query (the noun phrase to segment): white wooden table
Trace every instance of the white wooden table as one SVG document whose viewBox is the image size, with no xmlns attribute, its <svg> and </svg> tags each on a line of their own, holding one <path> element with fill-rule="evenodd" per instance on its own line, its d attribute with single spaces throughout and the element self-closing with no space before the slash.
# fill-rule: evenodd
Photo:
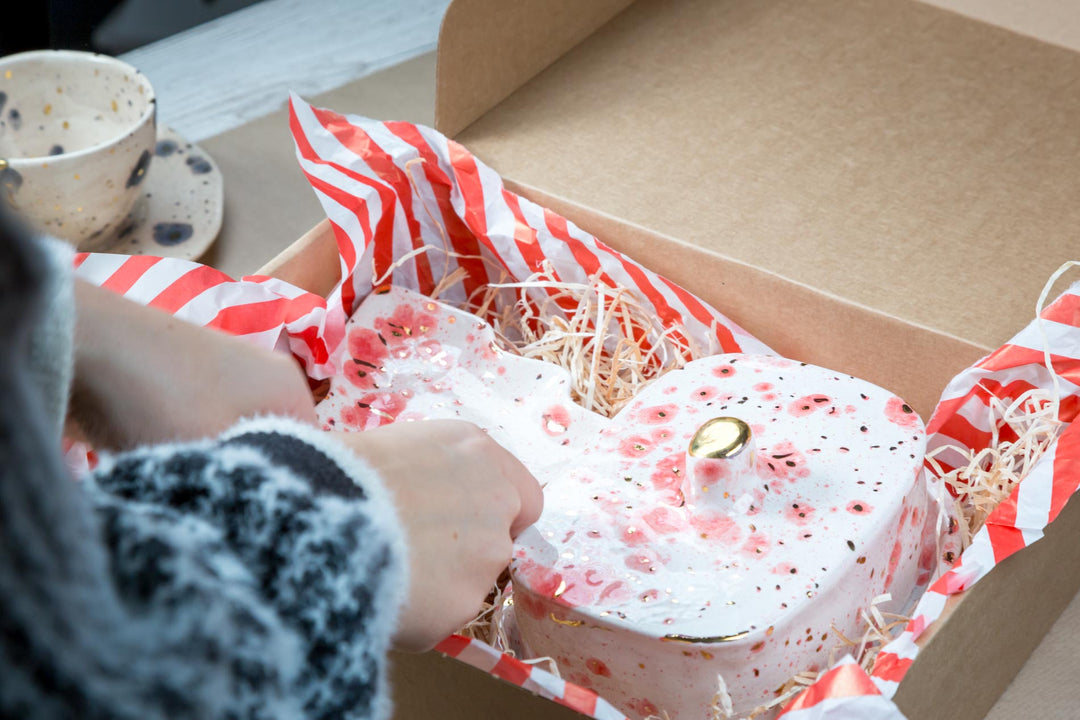
<svg viewBox="0 0 1080 720">
<path fill-rule="evenodd" d="M 306 96 L 319 94 L 435 49 L 440 22 L 450 0 L 266 0 L 121 56 L 149 77 L 157 92 L 160 120 L 190 140 L 197 142 L 274 111 L 283 105 L 290 90 Z"/>
</svg>

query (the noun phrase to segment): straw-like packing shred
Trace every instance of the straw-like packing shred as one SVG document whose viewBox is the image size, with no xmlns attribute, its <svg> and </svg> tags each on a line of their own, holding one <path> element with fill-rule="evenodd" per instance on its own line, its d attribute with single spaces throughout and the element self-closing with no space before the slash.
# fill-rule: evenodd
<svg viewBox="0 0 1080 720">
<path fill-rule="evenodd" d="M 446 230 L 438 215 L 421 201 L 421 207 L 441 237 L 441 245 L 425 244 L 402 255 L 372 281 L 375 288 L 391 280 L 396 270 L 420 260 L 421 256 L 443 256 L 443 274 L 429 296 L 439 300 L 448 290 L 464 283 L 470 273 L 461 265 L 450 271 L 449 260 L 478 262 L 501 280 L 480 285 L 459 307 L 489 322 L 503 350 L 525 357 L 547 361 L 566 369 L 572 378 L 572 401 L 607 417 L 612 417 L 644 387 L 665 373 L 712 353 L 697 346 L 680 323 L 663 324 L 632 289 L 607 283 L 599 271 L 582 283 L 560 279 L 551 261 L 543 260 L 538 271 L 521 281 L 507 283 L 507 270 L 487 255 L 467 255 L 453 250 Z M 413 173 L 424 161 L 418 158 L 406 162 L 407 177 L 418 197 L 423 197 Z"/>
<path fill-rule="evenodd" d="M 992 437 L 988 447 L 975 453 L 955 446 L 939 447 L 927 455 L 927 461 L 934 474 L 946 484 L 954 498 L 962 549 L 966 549 L 991 512 L 1010 495 L 1013 489 L 1029 472 L 1050 447 L 1061 431 L 1063 424 L 1058 419 L 1058 404 L 1052 392 L 1034 388 L 1009 402 L 989 394 L 990 421 Z M 963 460 L 951 470 L 945 470 L 938 458 L 945 452 L 955 453 Z M 1002 440 L 1002 435 L 1016 438 L 1012 440 Z"/>
<path fill-rule="evenodd" d="M 613 417 L 645 387 L 664 374 L 704 355 L 688 337 L 681 325 L 663 326 L 650 308 L 644 305 L 635 291 L 607 284 L 597 272 L 583 284 L 559 280 L 550 263 L 545 262 L 541 271 L 520 282 L 489 283 L 477 307 L 477 315 L 486 313 L 502 349 L 520 356 L 549 362 L 567 370 L 571 377 L 571 397 L 577 404 L 607 417 Z M 490 299 L 501 291 L 512 291 L 516 297 L 513 302 L 498 302 Z"/>
</svg>

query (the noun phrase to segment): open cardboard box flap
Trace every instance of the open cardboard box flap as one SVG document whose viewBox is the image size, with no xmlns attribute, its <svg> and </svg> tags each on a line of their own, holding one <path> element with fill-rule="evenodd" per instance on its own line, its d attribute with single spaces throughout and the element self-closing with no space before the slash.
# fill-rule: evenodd
<svg viewBox="0 0 1080 720">
<path fill-rule="evenodd" d="M 889 386 L 927 414 L 935 399 L 922 390 L 929 372 L 935 393 L 950 375 L 1027 324 L 1045 278 L 1068 257 L 1080 215 L 1078 154 L 1080 95 L 1065 90 L 1080 77 L 1080 55 L 915 2 L 823 0 L 636 2 L 532 79 L 528 71 L 548 64 L 557 48 L 531 43 L 566 25 L 565 39 L 578 37 L 602 17 L 578 18 L 560 3 L 457 0 L 447 13 L 440 38 L 436 109 L 437 127 L 454 136 L 526 193 L 536 189 L 798 282 L 909 323 L 949 335 L 905 370 L 892 360 L 900 347 L 849 339 L 845 369 Z M 707 299 L 726 276 L 701 263 L 678 278 Z M 728 305 L 719 307 L 782 350 L 787 335 L 806 331 L 777 321 L 768 333 Z M 777 299 L 754 294 L 743 301 L 777 308 Z M 512 67 L 521 86 L 503 101 Z M 499 88 L 483 97 L 468 88 Z"/>
<path fill-rule="evenodd" d="M 1044 281 L 1070 254 L 1080 212 L 1080 94 L 1070 91 L 1080 80 L 1080 55 L 919 3 L 887 0 L 698 0 L 576 3 L 571 0 L 454 0 L 443 23 L 438 52 L 436 124 L 501 173 L 512 189 L 562 214 L 608 243 L 700 295 L 784 354 L 866 377 L 902 395 L 927 417 L 948 379 L 1027 324 Z M 1001 565 L 959 601 L 931 635 L 895 698 L 909 718 L 982 718 L 1080 586 L 1080 550 L 1071 539 L 1080 529 L 1080 508 L 1073 502 L 1049 529 L 1044 540 Z M 567 711 L 449 660 L 399 658 L 395 675 L 400 717 L 435 711 L 444 718 L 487 715 L 497 697 L 518 717 L 559 717 Z M 415 692 L 436 680 L 440 695 Z M 978 683 L 965 670 L 978 662 Z"/>
<path fill-rule="evenodd" d="M 1030 320 L 1033 302 L 1045 279 L 1067 257 L 1080 214 L 1077 203 L 1080 94 L 1068 91 L 1080 77 L 1080 55 L 915 2 L 823 0 L 636 2 L 498 105 L 476 103 L 462 87 L 489 85 L 488 78 L 528 51 L 531 31 L 547 37 L 563 17 L 538 0 L 501 7 L 492 0 L 457 0 L 448 12 L 440 38 L 436 122 L 507 178 L 571 200 L 985 347 L 996 347 Z M 531 30 L 503 19 L 518 14 L 529 16 Z"/>
</svg>

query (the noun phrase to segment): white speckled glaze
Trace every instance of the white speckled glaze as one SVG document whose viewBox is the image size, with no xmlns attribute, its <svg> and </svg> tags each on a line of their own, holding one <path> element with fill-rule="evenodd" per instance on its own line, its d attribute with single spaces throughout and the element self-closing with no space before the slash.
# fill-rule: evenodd
<svg viewBox="0 0 1080 720">
<path fill-rule="evenodd" d="M 593 689 L 635 719 L 665 711 L 674 720 L 706 720 L 721 675 L 738 714 L 767 702 L 794 673 L 822 667 L 839 640 L 833 626 L 849 637 L 860 631 L 860 614 L 875 596 L 889 591 L 897 601 L 882 609 L 896 609 L 925 577 L 932 558 L 921 551 L 927 499 L 919 477 L 925 442 L 922 421 L 899 398 L 876 386 L 839 373 L 773 356 L 723 355 L 698 360 L 655 381 L 612 420 L 592 413 L 571 402 L 568 375 L 559 367 L 498 351 L 491 328 L 477 318 L 395 287 L 387 294 L 368 297 L 351 319 L 338 361 L 340 370 L 318 412 L 326 428 L 365 429 L 392 422 L 450 417 L 474 421 L 512 452 L 545 484 L 545 509 L 541 520 L 517 539 L 512 569 L 516 621 L 532 655 L 555 657 L 566 680 Z M 717 416 L 736 416 L 751 426 L 750 453 L 711 463 L 687 463 L 688 443 L 701 424 Z"/>
<path fill-rule="evenodd" d="M 724 355 L 696 361 L 650 385 L 606 427 L 578 461 L 547 487 L 545 513 L 535 527 L 518 538 L 513 567 L 515 614 L 522 636 L 535 654 L 555 657 L 567 679 L 591 687 L 633 716 L 642 717 L 664 710 L 673 718 L 706 720 L 721 675 L 738 714 L 771 701 L 774 691 L 796 673 L 822 668 L 839 639 L 833 626 L 850 638 L 860 635 L 860 614 L 878 594 L 889 592 L 900 601 L 887 606 L 891 611 L 907 600 L 918 579 L 926 500 L 919 477 L 925 442 L 921 420 L 896 397 L 872 384 L 817 367 L 775 357 Z M 698 426 L 714 416 L 735 416 L 751 425 L 755 462 L 736 484 L 721 460 L 694 500 L 685 449 Z"/>
<path fill-rule="evenodd" d="M 91 53 L 43 50 L 0 57 L 0 195 L 36 228 L 89 250 L 99 249 L 95 243 L 108 239 L 131 212 L 152 159 L 156 137 L 154 93 L 148 79 L 131 66 L 115 58 Z"/>
</svg>

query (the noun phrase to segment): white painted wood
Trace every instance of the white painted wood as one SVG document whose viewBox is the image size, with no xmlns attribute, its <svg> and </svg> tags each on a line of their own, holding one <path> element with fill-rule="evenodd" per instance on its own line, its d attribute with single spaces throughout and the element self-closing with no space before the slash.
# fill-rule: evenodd
<svg viewBox="0 0 1080 720">
<path fill-rule="evenodd" d="M 449 0 L 268 0 L 120 56 L 146 73 L 154 86 L 159 103 L 159 119 L 193 142 L 215 135 L 282 107 L 290 90 L 308 96 L 323 92 L 434 49 L 439 26 Z"/>
</svg>

